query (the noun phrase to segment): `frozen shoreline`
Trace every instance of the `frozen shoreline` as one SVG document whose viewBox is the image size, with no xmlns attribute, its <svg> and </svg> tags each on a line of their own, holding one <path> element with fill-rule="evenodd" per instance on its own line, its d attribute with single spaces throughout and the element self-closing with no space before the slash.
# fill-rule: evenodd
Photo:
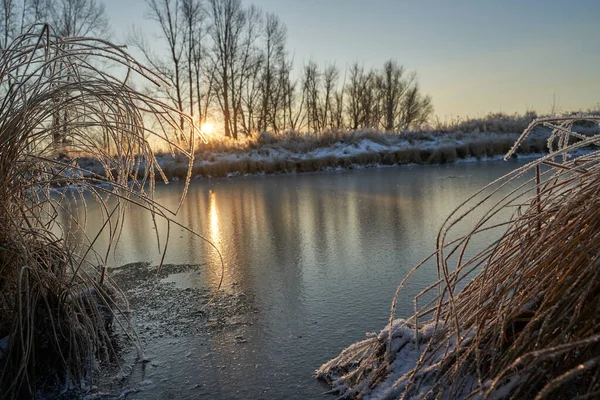
<svg viewBox="0 0 600 400">
<path fill-rule="evenodd" d="M 468 134 L 423 135 L 418 137 L 393 135 L 361 135 L 343 138 L 331 143 L 318 146 L 306 140 L 300 140 L 296 143 L 264 143 L 254 148 L 240 149 L 229 149 L 225 151 L 199 151 L 195 156 L 191 171 L 191 177 L 195 179 L 297 173 L 407 165 L 432 165 L 501 160 L 511 147 L 518 136 L 517 134 Z M 181 154 L 157 154 L 156 159 L 168 181 L 185 179 L 189 171 L 189 160 Z M 517 157 L 536 158 L 545 154 L 546 136 L 541 134 L 533 136 L 527 140 L 517 153 Z M 77 161 L 81 168 L 102 177 L 105 172 L 101 164 L 91 158 L 81 157 Z M 145 167 L 144 162 L 139 162 L 139 175 L 143 174 Z"/>
</svg>

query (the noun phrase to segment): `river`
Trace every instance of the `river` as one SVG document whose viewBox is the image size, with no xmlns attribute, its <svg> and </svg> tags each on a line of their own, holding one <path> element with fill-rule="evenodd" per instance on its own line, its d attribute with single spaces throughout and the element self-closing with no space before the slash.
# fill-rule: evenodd
<svg viewBox="0 0 600 400">
<path fill-rule="evenodd" d="M 126 397 L 136 399 L 320 399 L 328 388 L 311 378 L 314 370 L 351 344 L 364 338 L 366 333 L 381 330 L 389 317 L 390 304 L 397 285 L 412 267 L 433 251 L 435 238 L 440 225 L 450 212 L 472 193 L 496 178 L 522 165 L 522 161 L 513 160 L 508 162 L 469 163 L 434 166 L 412 166 L 303 174 L 243 177 L 193 181 L 176 219 L 196 230 L 221 250 L 224 261 L 223 289 L 247 296 L 253 314 L 234 330 L 225 329 L 211 334 L 168 337 L 147 341 L 146 349 L 151 364 L 128 377 L 127 386 L 144 381 L 141 390 Z M 172 280 L 183 290 L 187 287 L 215 288 L 221 278 L 221 265 L 215 251 L 209 246 L 179 228 L 172 227 L 169 248 L 164 262 L 174 264 L 202 264 L 199 274 L 178 274 Z M 141 261 L 157 264 L 160 260 L 153 223 L 146 211 L 133 208 L 128 211 L 117 250 L 109 261 L 115 266 Z M 436 278 L 435 265 L 430 262 L 401 293 L 397 316 L 409 316 L 413 309 L 413 297 Z M 184 184 L 157 185 L 155 198 L 172 209 L 176 208 Z M 99 227 L 99 207 L 91 200 L 87 208 L 88 231 L 95 232 Z M 160 221 L 157 227 L 164 236 L 165 224 Z M 101 236 L 99 246 L 105 246 Z"/>
</svg>

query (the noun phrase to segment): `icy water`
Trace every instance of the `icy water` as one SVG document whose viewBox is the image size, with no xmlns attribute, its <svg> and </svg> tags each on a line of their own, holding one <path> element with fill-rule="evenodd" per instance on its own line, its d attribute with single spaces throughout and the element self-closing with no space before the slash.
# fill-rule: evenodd
<svg viewBox="0 0 600 400">
<path fill-rule="evenodd" d="M 492 180 L 523 164 L 518 161 L 371 169 L 279 176 L 238 177 L 231 179 L 193 181 L 177 219 L 201 233 L 221 250 L 225 262 L 222 289 L 247 298 L 249 314 L 235 328 L 199 335 L 166 336 L 148 341 L 146 349 L 151 362 L 133 373 L 126 384 L 143 389 L 126 397 L 134 399 L 312 399 L 331 398 L 322 394 L 328 389 L 312 378 L 313 371 L 340 352 L 345 347 L 384 327 L 389 316 L 390 302 L 398 284 L 411 268 L 432 251 L 439 226 L 450 212 L 469 195 Z M 170 245 L 165 262 L 176 264 L 204 264 L 199 272 L 185 272 L 171 275 L 165 279 L 182 290 L 192 287 L 215 288 L 221 277 L 221 266 L 213 249 L 178 228 L 172 228 Z M 116 254 L 110 263 L 117 265 L 140 261 L 156 264 L 160 259 L 156 245 L 156 233 L 147 212 L 131 209 L 128 215 Z M 397 316 L 407 316 L 412 313 L 414 296 L 436 279 L 435 264 L 429 263 L 401 293 Z M 183 184 L 175 183 L 157 186 L 156 199 L 175 209 Z M 92 202 L 88 207 L 88 225 L 91 231 L 97 228 L 99 210 Z M 176 309 L 155 310 L 162 313 L 176 313 Z M 164 225 L 159 223 L 159 231 L 165 232 Z"/>
</svg>

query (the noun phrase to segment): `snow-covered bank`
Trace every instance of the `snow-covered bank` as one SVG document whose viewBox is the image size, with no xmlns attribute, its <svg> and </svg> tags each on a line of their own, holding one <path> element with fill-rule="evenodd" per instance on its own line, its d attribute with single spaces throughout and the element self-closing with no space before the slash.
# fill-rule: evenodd
<svg viewBox="0 0 600 400">
<path fill-rule="evenodd" d="M 322 147 L 303 149 L 302 145 L 294 148 L 278 145 L 265 145 L 245 151 L 200 154 L 195 161 L 192 172 L 194 177 L 219 177 L 252 174 L 292 173 L 309 172 L 333 169 L 350 169 L 362 166 L 399 165 L 408 164 L 436 164 L 451 163 L 461 160 L 477 160 L 503 156 L 510 148 L 518 136 L 514 134 L 490 134 L 486 135 L 455 135 L 411 137 L 404 138 L 400 136 L 368 136 L 347 140 L 342 139 Z M 158 157 L 159 162 L 168 177 L 183 178 L 187 172 L 186 160 L 178 161 L 169 155 Z M 540 136 L 529 140 L 520 151 L 520 155 L 543 152 L 547 138 Z"/>
<path fill-rule="evenodd" d="M 389 325 L 378 334 L 368 334 L 369 338 L 350 346 L 339 356 L 323 365 L 316 371 L 315 376 L 326 381 L 332 388 L 332 392 L 347 397 L 360 396 L 365 399 L 374 399 L 391 397 L 393 391 L 400 395 L 406 388 L 406 383 L 410 378 L 410 372 L 414 370 L 421 358 L 424 350 L 436 330 L 435 324 L 428 324 L 416 330 L 403 319 L 395 319 L 391 328 Z M 371 381 L 365 380 L 361 381 L 362 370 L 358 368 L 361 363 L 372 363 L 375 371 L 379 369 L 382 372 L 374 372 L 380 375 L 377 386 L 371 385 Z"/>
<path fill-rule="evenodd" d="M 396 398 L 406 391 L 407 384 L 418 387 L 413 395 L 418 398 L 426 394 L 432 387 L 432 377 L 436 374 L 439 362 L 444 354 L 444 348 L 433 352 L 433 356 L 423 360 L 424 351 L 431 343 L 432 337 L 442 328 L 442 324 L 429 323 L 416 329 L 403 319 L 395 319 L 391 327 L 387 326 L 378 334 L 368 334 L 369 338 L 350 346 L 338 357 L 321 366 L 315 373 L 316 377 L 324 380 L 331 385 L 333 393 L 339 394 L 346 398 L 352 398 L 360 395 L 362 399 L 369 400 Z M 362 363 L 373 364 L 369 374 L 378 376 L 375 386 L 370 379 L 361 379 L 365 371 L 358 366 Z M 426 372 L 415 378 L 413 374 L 417 365 L 421 365 Z"/>
<path fill-rule="evenodd" d="M 387 326 L 378 334 L 368 334 L 369 338 L 348 347 L 339 356 L 323 365 L 315 372 L 315 377 L 326 381 L 332 388 L 331 392 L 341 395 L 341 398 L 359 398 L 365 400 L 380 400 L 400 398 L 404 395 L 410 399 L 418 399 L 435 397 L 444 399 L 467 398 L 475 391 L 481 388 L 481 392 L 491 399 L 505 398 L 519 382 L 518 376 L 495 383 L 491 380 L 482 381 L 480 387 L 475 374 L 463 377 L 459 388 L 439 387 L 436 381 L 436 377 L 444 366 L 444 358 L 452 353 L 471 346 L 476 335 L 472 331 L 461 335 L 461 342 L 457 345 L 456 335 L 448 335 L 448 328 L 442 323 L 429 322 L 416 328 L 405 319 L 395 319 L 391 327 Z M 364 369 L 366 363 L 370 368 Z"/>
<path fill-rule="evenodd" d="M 501 158 L 511 147 L 518 135 L 512 134 L 473 133 L 433 134 L 407 135 L 372 133 L 355 134 L 330 137 L 325 140 L 318 140 L 311 137 L 299 137 L 293 140 L 279 141 L 259 140 L 249 146 L 234 148 L 215 148 L 197 152 L 192 169 L 192 177 L 200 178 L 231 177 L 241 175 L 297 173 L 337 169 L 350 169 L 369 166 L 386 166 L 410 164 L 438 164 L 484 160 L 495 160 Z M 156 158 L 167 179 L 184 179 L 188 173 L 188 159 L 182 155 L 158 154 Z M 541 134 L 530 137 L 520 148 L 518 156 L 544 153 L 547 136 Z M 99 175 L 104 175 L 104 167 L 88 158 L 79 158 L 79 165 Z"/>
</svg>

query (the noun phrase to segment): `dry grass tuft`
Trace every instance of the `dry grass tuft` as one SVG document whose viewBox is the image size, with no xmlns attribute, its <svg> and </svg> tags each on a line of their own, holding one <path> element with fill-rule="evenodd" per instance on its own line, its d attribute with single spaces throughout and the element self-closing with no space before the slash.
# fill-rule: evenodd
<svg viewBox="0 0 600 400">
<path fill-rule="evenodd" d="M 582 399 L 597 398 L 600 394 L 600 259 L 600 151 L 577 156 L 575 150 L 600 142 L 600 137 L 577 134 L 572 128 L 576 120 L 599 126 L 600 116 L 576 116 L 564 118 L 547 118 L 533 121 L 505 157 L 510 157 L 533 130 L 542 126 L 553 131 L 548 143 L 550 154 L 510 173 L 487 186 L 451 214 L 440 230 L 436 245 L 437 251 L 415 268 L 399 286 L 398 292 L 413 273 L 432 259 L 436 260 L 439 279 L 415 298 L 415 314 L 407 320 L 394 320 L 397 294 L 393 302 L 389 325 L 380 335 L 355 344 L 317 371 L 317 376 L 327 379 L 344 398 L 369 398 L 373 394 L 382 399 L 435 398 L 575 398 Z M 481 251 L 471 252 L 472 241 L 479 235 L 495 229 L 499 238 Z M 467 235 L 456 238 L 455 230 L 468 221 L 476 221 Z M 400 342 L 400 336 L 407 337 L 407 326 L 414 331 L 413 337 Z M 418 351 L 411 363 L 408 351 Z"/>
<path fill-rule="evenodd" d="M 126 323 L 119 315 L 119 293 L 106 275 L 109 254 L 95 253 L 93 237 L 80 244 L 67 234 L 69 224 L 78 224 L 74 217 L 71 221 L 58 220 L 58 212 L 74 202 L 85 208 L 84 191 L 89 191 L 104 207 L 105 229 L 114 244 L 118 237 L 126 203 L 130 201 L 153 211 L 153 215 L 168 217 L 173 211 L 162 209 L 153 199 L 155 172 L 161 173 L 148 142 L 152 135 L 162 139 L 170 149 L 186 156 L 189 172 L 193 163 L 194 133 L 178 134 L 177 144 L 162 132 L 178 132 L 179 114 L 167 106 L 130 88 L 126 79 L 118 79 L 99 67 L 103 63 L 116 64 L 129 75 L 136 73 L 160 85 L 160 79 L 135 62 L 123 49 L 104 41 L 85 38 L 63 38 L 55 36 L 48 25 L 32 27 L 30 31 L 14 40 L 0 55 L 0 205 L 0 344 L 0 390 L 2 398 L 31 397 L 42 384 L 59 384 L 66 389 L 89 380 L 100 362 L 114 358 L 113 331 Z M 62 154 L 67 143 L 71 151 L 94 156 L 107 173 L 98 175 L 64 158 Z M 57 186 L 72 185 L 72 191 L 56 190 Z M 157 130 L 148 128 L 151 123 Z"/>
</svg>

